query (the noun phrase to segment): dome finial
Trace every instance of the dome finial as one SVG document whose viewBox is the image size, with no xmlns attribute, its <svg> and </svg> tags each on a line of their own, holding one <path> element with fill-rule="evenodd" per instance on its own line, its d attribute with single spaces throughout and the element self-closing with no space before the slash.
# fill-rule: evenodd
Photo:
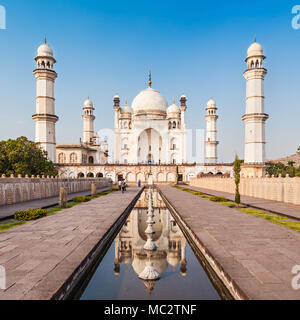
<svg viewBox="0 0 300 320">
<path fill-rule="evenodd" d="M 44 43 L 47 44 L 47 38 L 45 34 L 44 39 Z"/>
<path fill-rule="evenodd" d="M 125 105 L 127 105 L 127 98 L 125 98 Z"/>
<path fill-rule="evenodd" d="M 256 33 L 254 37 L 254 41 L 256 44 Z"/>
<path fill-rule="evenodd" d="M 175 104 L 175 97 L 173 97 L 173 104 Z"/>
<path fill-rule="evenodd" d="M 149 87 L 150 89 L 152 85 L 152 81 L 151 70 L 149 70 L 149 78 L 148 85 L 149 83 Z"/>
</svg>

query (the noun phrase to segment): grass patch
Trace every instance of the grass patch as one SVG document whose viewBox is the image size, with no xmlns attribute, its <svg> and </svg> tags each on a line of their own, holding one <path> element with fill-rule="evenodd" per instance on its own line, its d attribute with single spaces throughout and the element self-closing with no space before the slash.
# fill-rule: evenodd
<svg viewBox="0 0 300 320">
<path fill-rule="evenodd" d="M 178 186 L 174 186 L 174 188 L 178 189 L 211 201 L 220 203 L 222 205 L 236 210 L 241 212 L 261 218 L 276 224 L 287 227 L 295 231 L 300 232 L 300 222 L 292 221 L 285 217 L 280 216 L 270 212 L 253 208 L 239 208 L 237 204 L 233 202 L 227 201 L 227 199 L 223 197 L 209 196 L 204 194 L 200 192 L 193 191 L 189 189 Z"/>
<path fill-rule="evenodd" d="M 300 232 L 300 222 L 292 221 L 290 220 L 286 217 L 279 216 L 270 212 L 261 210 L 246 208 L 239 208 L 241 209 L 237 209 L 237 210 L 247 214 L 256 216 L 260 218 L 262 218 L 278 225 L 284 226 L 289 228 L 295 231 Z"/>
<path fill-rule="evenodd" d="M 214 196 L 210 196 L 209 199 L 210 201 L 223 203 L 227 201 L 227 199 L 223 197 Z"/>
<path fill-rule="evenodd" d="M 2 223 L 0 225 L 0 233 L 6 231 L 15 227 L 18 226 L 25 224 L 27 222 L 21 221 L 12 221 L 14 222 L 10 222 Z"/>
</svg>

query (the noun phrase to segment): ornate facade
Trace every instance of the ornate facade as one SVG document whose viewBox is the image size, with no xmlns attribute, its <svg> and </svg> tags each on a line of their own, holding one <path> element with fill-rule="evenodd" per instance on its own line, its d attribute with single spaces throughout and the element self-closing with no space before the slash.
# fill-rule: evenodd
<svg viewBox="0 0 300 320">
<path fill-rule="evenodd" d="M 130 107 L 125 100 L 125 105 L 120 106 L 120 99 L 117 94 L 114 98 L 115 123 L 114 127 L 115 137 L 115 163 L 127 164 L 179 164 L 186 163 L 186 134 L 185 113 L 187 108 L 186 103 L 186 97 L 182 95 L 180 101 L 180 107 L 176 105 L 174 100 L 172 105 L 168 106 L 168 103 L 161 93 L 152 88 L 151 73 L 149 73 L 149 87 L 138 94 L 133 101 Z"/>
<path fill-rule="evenodd" d="M 135 183 L 139 180 L 145 183 L 151 174 L 155 183 L 174 183 L 179 175 L 181 181 L 187 182 L 192 178 L 205 174 L 226 174 L 232 176 L 233 172 L 232 164 L 219 164 L 217 148 L 219 143 L 217 136 L 217 122 L 218 118 L 216 102 L 212 99 L 207 104 L 205 117 L 206 123 L 205 164 L 187 164 L 186 123 L 187 97 L 183 94 L 180 98 L 180 103 L 176 106 L 175 101 L 170 105 L 160 92 L 152 88 L 151 74 L 149 71 L 149 86 L 135 97 L 130 106 L 125 99 L 125 104 L 121 105 L 119 95 L 114 96 L 114 158 L 113 163 L 108 164 L 108 147 L 107 142 L 100 143 L 100 138 L 95 131 L 94 124 L 95 119 L 93 102 L 89 99 L 84 102 L 83 111 L 83 137 L 78 144 L 56 144 L 55 125 L 58 119 L 55 113 L 55 104 L 54 85 L 57 75 L 54 69 L 55 60 L 52 49 L 45 41 L 38 49 L 38 53 L 36 59 L 37 67 L 34 72 L 37 82 L 36 107 L 36 113 L 33 117 L 36 125 L 36 140 L 47 153 L 50 160 L 58 164 L 60 177 L 106 177 L 116 181 L 121 177 L 126 178 L 128 182 Z M 246 113 L 242 118 L 245 124 L 245 162 L 242 169 L 243 176 L 263 176 L 265 171 L 265 123 L 269 116 L 264 112 L 264 78 L 267 72 L 263 65 L 264 57 L 262 46 L 255 41 L 249 48 L 246 60 L 247 68 L 244 74 L 247 84 L 246 107 Z"/>
</svg>

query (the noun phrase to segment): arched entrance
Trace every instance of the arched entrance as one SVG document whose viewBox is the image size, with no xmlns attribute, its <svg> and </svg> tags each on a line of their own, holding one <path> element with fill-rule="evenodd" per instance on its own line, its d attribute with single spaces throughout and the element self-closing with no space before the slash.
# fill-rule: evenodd
<svg viewBox="0 0 300 320">
<path fill-rule="evenodd" d="M 144 130 L 140 135 L 138 139 L 138 155 L 137 153 L 138 162 L 141 163 L 153 164 L 160 163 L 161 161 L 162 139 L 158 131 L 154 130 L 156 129 L 149 128 L 149 129 Z"/>
</svg>

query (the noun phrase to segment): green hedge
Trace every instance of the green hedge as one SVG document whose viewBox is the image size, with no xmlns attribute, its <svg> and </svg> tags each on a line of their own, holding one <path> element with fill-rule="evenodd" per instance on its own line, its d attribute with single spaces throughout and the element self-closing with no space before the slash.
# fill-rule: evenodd
<svg viewBox="0 0 300 320">
<path fill-rule="evenodd" d="M 27 221 L 36 220 L 46 216 L 47 215 L 47 211 L 43 209 L 30 209 L 26 210 L 21 210 L 17 211 L 14 215 L 14 219 L 20 221 Z"/>
<path fill-rule="evenodd" d="M 215 202 L 226 202 L 227 200 L 227 199 L 223 197 L 212 196 L 208 198 L 210 199 L 208 200 Z"/>
<path fill-rule="evenodd" d="M 74 197 L 72 200 L 73 202 L 82 203 L 90 201 L 94 198 L 93 197 L 87 196 L 77 196 L 79 197 Z"/>
</svg>

